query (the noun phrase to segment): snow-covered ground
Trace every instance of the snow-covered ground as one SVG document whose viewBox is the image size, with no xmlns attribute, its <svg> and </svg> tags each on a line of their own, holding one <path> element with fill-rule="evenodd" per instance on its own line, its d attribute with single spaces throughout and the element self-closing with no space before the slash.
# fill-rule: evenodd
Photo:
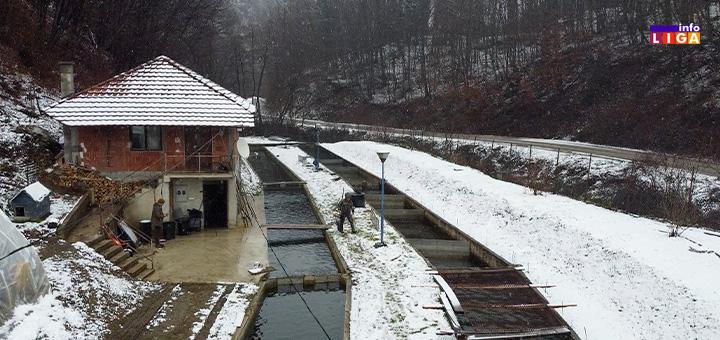
<svg viewBox="0 0 720 340">
<path fill-rule="evenodd" d="M 627 160 L 614 158 L 593 156 L 585 153 L 567 152 L 559 152 L 537 147 L 533 148 L 522 146 L 481 141 L 459 139 L 452 141 L 454 145 L 471 145 L 488 150 L 493 149 L 500 152 L 515 152 L 520 157 L 530 160 L 542 160 L 553 164 L 557 163 L 560 167 L 576 169 L 587 169 L 590 164 L 590 174 L 603 178 L 609 177 L 619 177 L 631 168 L 633 163 Z M 709 199 L 713 190 L 720 190 L 720 177 L 715 177 L 702 174 L 695 174 L 693 180 L 693 198 L 696 203 Z M 682 174 L 685 179 L 685 186 L 689 187 L 692 175 L 688 172 L 670 168 L 665 169 L 662 165 L 653 169 L 648 169 L 641 173 L 639 178 L 649 183 L 653 183 L 661 186 L 666 176 L 676 176 Z M 718 209 L 719 207 L 712 205 L 700 205 L 704 210 Z M 571 143 L 603 147 L 598 145 L 576 142 L 566 142 Z M 445 141 L 439 138 L 433 138 L 438 142 Z M 631 151 L 646 152 L 632 149 L 626 149 Z M 672 165 L 672 160 L 668 160 L 668 165 Z M 566 141 L 556 141 L 560 144 Z"/>
<path fill-rule="evenodd" d="M 249 164 L 247 159 L 240 158 L 236 172 L 236 176 L 242 180 L 241 184 L 243 192 L 250 195 L 259 195 L 262 191 L 262 184 L 258 176 Z"/>
<path fill-rule="evenodd" d="M 386 225 L 385 236 L 387 247 L 374 248 L 379 239 L 379 232 L 372 222 L 376 217 L 370 209 L 358 208 L 355 212 L 356 234 L 340 234 L 334 228 L 331 232 L 341 254 L 352 271 L 351 339 L 437 339 L 436 330 L 447 330 L 451 329 L 442 311 L 422 309 L 426 305 L 436 305 L 440 303 L 438 289 L 415 288 L 411 285 L 428 285 L 435 284 L 431 276 L 424 271 L 429 268 L 424 260 L 390 225 Z M 314 168 L 298 161 L 298 155 L 307 155 L 296 147 L 270 147 L 270 151 L 307 183 L 308 188 L 326 222 L 334 221 L 335 207 L 344 192 L 353 191 L 348 185 L 322 166 L 320 172 L 314 172 Z"/>
<path fill-rule="evenodd" d="M 578 307 L 565 309 L 561 314 L 584 339 L 717 339 L 720 331 L 720 287 L 717 282 L 720 275 L 720 236 L 701 229 L 690 229 L 680 238 L 669 238 L 664 223 L 608 210 L 560 196 L 547 194 L 536 196 L 527 188 L 493 179 L 476 170 L 446 162 L 421 152 L 370 142 L 343 142 L 323 146 L 370 172 L 380 176 L 381 167 L 375 151 L 391 151 L 385 167 L 386 180 L 508 260 L 525 266 L 528 276 L 537 284 L 557 284 L 557 288 L 549 289 L 544 293 L 551 303 L 577 303 Z"/>
<path fill-rule="evenodd" d="M 236 330 L 241 324 L 247 308 L 249 304 L 249 297 L 257 292 L 258 287 L 253 284 L 246 283 L 244 284 L 236 284 L 231 292 L 227 297 L 225 303 L 216 318 L 210 330 L 208 339 L 219 340 L 224 340 L 231 339 Z"/>
<path fill-rule="evenodd" d="M 0 338 L 17 340 L 52 339 L 100 339 L 109 333 L 108 324 L 132 312 L 147 295 L 160 289 L 161 285 L 133 279 L 115 265 L 81 242 L 69 244 L 60 239 L 51 238 L 34 244 L 43 259 L 43 266 L 47 274 L 51 287 L 51 293 L 42 297 L 35 303 L 16 307 L 12 318 L 0 326 Z M 79 197 L 63 196 L 58 198 L 51 197 L 50 216 L 41 222 L 28 222 L 15 225 L 31 241 L 46 236 L 55 230 L 48 227 L 48 221 L 55 220 L 61 222 L 77 203 Z"/>
<path fill-rule="evenodd" d="M 0 327 L 0 338 L 18 340 L 52 339 L 56 340 L 73 339 L 100 339 L 109 333 L 108 323 L 132 312 L 137 304 L 149 294 L 160 289 L 161 285 L 132 279 L 120 269 L 83 243 L 79 242 L 73 244 L 63 251 L 44 260 L 43 264 L 51 284 L 51 293 L 42 297 L 37 303 L 15 307 L 13 317 Z M 57 240 L 61 246 L 64 241 Z"/>
</svg>

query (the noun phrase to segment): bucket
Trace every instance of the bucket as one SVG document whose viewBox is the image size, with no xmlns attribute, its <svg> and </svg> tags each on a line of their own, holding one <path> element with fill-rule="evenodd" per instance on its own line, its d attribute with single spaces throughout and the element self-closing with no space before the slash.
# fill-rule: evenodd
<svg viewBox="0 0 720 340">
<path fill-rule="evenodd" d="M 353 194 L 351 197 L 352 202 L 354 207 L 365 207 L 365 200 L 364 193 L 359 193 L 361 194 Z"/>
<path fill-rule="evenodd" d="M 177 227 L 177 229 L 178 235 L 183 236 L 188 235 L 190 231 L 189 228 L 189 220 L 185 218 L 181 218 L 175 220 Z"/>
<path fill-rule="evenodd" d="M 144 234 L 148 236 L 146 237 L 152 238 L 151 220 L 141 220 L 140 223 L 140 231 Z M 143 239 L 145 238 L 140 238 Z"/>
<path fill-rule="evenodd" d="M 163 225 L 163 235 L 165 240 L 171 240 L 175 238 L 176 230 L 176 223 L 171 221 L 169 222 L 164 222 Z"/>
</svg>

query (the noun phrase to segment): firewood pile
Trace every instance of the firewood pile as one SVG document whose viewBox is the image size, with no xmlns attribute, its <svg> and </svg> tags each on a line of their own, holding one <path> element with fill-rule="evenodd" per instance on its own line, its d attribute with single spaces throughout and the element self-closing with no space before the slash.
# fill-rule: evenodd
<svg viewBox="0 0 720 340">
<path fill-rule="evenodd" d="M 112 202 L 121 200 L 135 191 L 139 191 L 144 182 L 124 182 L 113 180 L 101 175 L 94 171 L 73 165 L 61 167 L 53 173 L 52 180 L 54 184 L 70 191 L 81 193 L 93 189 L 95 198 L 98 203 Z"/>
</svg>

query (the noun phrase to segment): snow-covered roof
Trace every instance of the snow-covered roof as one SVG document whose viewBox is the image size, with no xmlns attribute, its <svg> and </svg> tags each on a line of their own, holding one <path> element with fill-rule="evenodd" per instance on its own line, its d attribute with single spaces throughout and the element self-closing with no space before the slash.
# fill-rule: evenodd
<svg viewBox="0 0 720 340">
<path fill-rule="evenodd" d="M 160 56 L 150 61 L 99 84 L 74 94 L 52 105 L 47 109 L 47 113 L 62 123 L 69 126 L 144 125 L 204 126 L 224 126 L 253 127 L 255 108 L 249 99 L 245 99 L 224 88 L 165 56 Z"/>
<path fill-rule="evenodd" d="M 34 201 L 39 202 L 41 201 L 50 194 L 50 190 L 43 185 L 39 182 L 35 182 L 22 190 L 11 199 L 13 199 L 23 192 L 27 193 Z"/>
</svg>

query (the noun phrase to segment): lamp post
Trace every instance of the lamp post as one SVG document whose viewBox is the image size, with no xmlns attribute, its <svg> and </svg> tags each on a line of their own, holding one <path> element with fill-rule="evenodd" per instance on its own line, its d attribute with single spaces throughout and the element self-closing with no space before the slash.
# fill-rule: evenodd
<svg viewBox="0 0 720 340">
<path fill-rule="evenodd" d="M 319 171 L 320 155 L 319 147 L 320 137 L 320 132 L 319 125 L 316 125 L 316 158 L 314 163 L 315 167 L 315 172 L 317 172 Z"/>
<path fill-rule="evenodd" d="M 390 152 L 382 151 L 378 151 L 377 154 L 381 161 L 382 165 L 381 189 L 381 217 L 380 230 L 381 234 L 380 238 L 380 242 L 375 245 L 375 248 L 385 246 L 384 239 L 384 181 L 385 183 L 384 174 L 384 164 Z"/>
</svg>

